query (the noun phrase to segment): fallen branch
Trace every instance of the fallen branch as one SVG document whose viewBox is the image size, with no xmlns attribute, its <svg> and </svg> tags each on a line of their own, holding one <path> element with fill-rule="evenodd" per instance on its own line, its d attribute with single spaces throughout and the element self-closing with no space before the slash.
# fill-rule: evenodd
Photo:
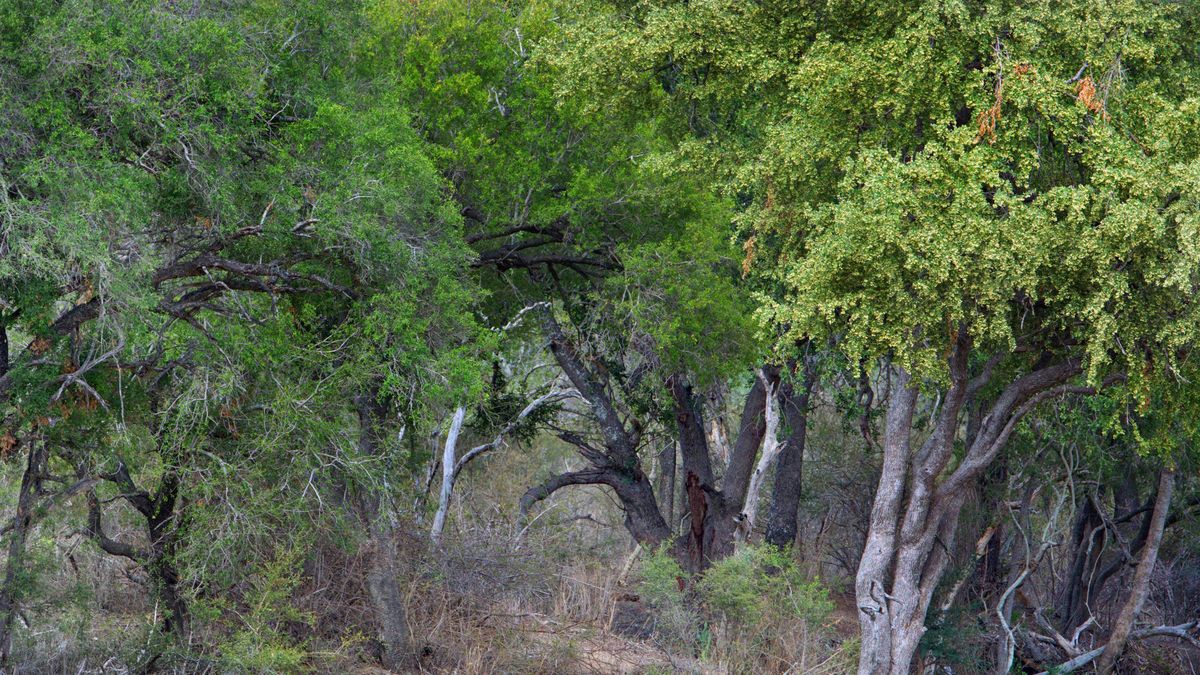
<svg viewBox="0 0 1200 675">
<path fill-rule="evenodd" d="M 1200 619 L 1186 623 L 1170 626 L 1165 625 L 1132 632 L 1128 638 L 1138 640 L 1156 637 L 1175 637 L 1186 641 L 1200 648 L 1200 640 L 1194 634 L 1200 626 Z M 1088 664 L 1103 654 L 1108 646 L 1104 645 L 1076 657 L 1053 668 L 1054 672 L 1058 674 L 1070 673 Z M 1050 670 L 1040 672 L 1038 675 L 1050 675 Z"/>
</svg>

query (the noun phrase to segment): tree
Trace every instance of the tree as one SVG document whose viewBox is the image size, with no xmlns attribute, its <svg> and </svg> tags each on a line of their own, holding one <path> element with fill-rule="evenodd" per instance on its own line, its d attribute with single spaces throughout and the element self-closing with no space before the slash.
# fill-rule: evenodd
<svg viewBox="0 0 1200 675">
<path fill-rule="evenodd" d="M 737 275 L 736 253 L 725 235 L 729 202 L 715 197 L 703 185 L 642 159 L 666 146 L 656 122 L 640 115 L 585 112 L 583 102 L 554 96 L 560 73 L 538 56 L 563 40 L 550 6 L 535 2 L 516 6 L 432 2 L 381 4 L 374 16 L 380 27 L 379 66 L 413 102 L 417 125 L 428 140 L 468 224 L 466 240 L 475 248 L 483 285 L 493 290 L 485 311 L 506 318 L 537 308 L 551 351 L 564 374 L 586 402 L 600 434 L 563 429 L 557 435 L 578 448 L 589 468 L 554 476 L 525 494 L 524 508 L 568 485 L 601 484 L 613 488 L 626 511 L 628 527 L 635 540 L 652 546 L 671 536 L 639 457 L 644 442 L 658 432 L 682 437 L 683 472 L 696 472 L 714 499 L 708 519 L 722 543 L 714 551 L 731 551 L 734 529 L 762 436 L 766 395 L 755 383 L 744 416 L 747 431 L 722 488 L 716 481 L 705 436 L 705 419 L 692 390 L 750 370 L 766 354 L 749 319 L 750 303 Z M 720 499 L 721 492 L 733 487 L 733 500 Z"/>
<path fill-rule="evenodd" d="M 313 529 L 322 491 L 350 488 L 349 508 L 367 539 L 367 574 L 386 665 L 399 668 L 412 654 L 395 556 L 393 489 L 406 466 L 394 431 L 431 425 L 446 402 L 472 399 L 482 390 L 490 342 L 472 312 L 475 295 L 460 219 L 394 91 L 354 74 L 357 41 L 365 16 L 358 6 L 285 8 L 249 3 L 197 9 L 71 1 L 4 18 L 4 97 L 14 124 L 3 148 L 4 248 L 20 252 L 0 262 L 7 337 L 14 329 L 32 339 L 0 376 L 8 423 L 17 428 L 66 427 L 60 446 L 29 442 L 30 480 L 20 502 L 1 599 L 5 645 L 19 593 L 14 584 L 36 496 L 52 469 L 67 465 L 91 492 L 87 531 L 104 551 L 129 558 L 146 570 L 169 611 L 164 629 L 187 647 L 190 601 L 276 554 L 260 537 L 291 515 L 306 514 Z M 145 524 L 144 541 L 108 537 L 103 523 L 114 502 L 130 505 Z M 196 522 L 239 541 L 195 536 Z M 287 495 L 270 503 L 263 494 Z"/>
<path fill-rule="evenodd" d="M 557 58 L 573 75 L 570 87 L 606 105 L 652 105 L 678 115 L 677 162 L 689 162 L 746 199 L 741 218 L 749 265 L 768 282 L 759 315 L 783 341 L 832 339 L 851 362 L 878 363 L 888 388 L 880 478 L 856 585 L 863 639 L 860 673 L 907 672 L 923 633 L 927 609 L 941 578 L 966 493 L 1000 452 L 1025 415 L 1046 399 L 1091 393 L 1127 379 L 1126 390 L 1136 397 L 1150 380 L 1172 376 L 1197 337 L 1193 301 L 1198 263 L 1193 206 L 1197 144 L 1179 132 L 1190 125 L 1179 113 L 1196 102 L 1179 83 L 1196 81 L 1196 56 L 1177 47 L 1196 22 L 1195 8 L 1129 2 L 1098 9 L 1085 3 L 1021 6 L 912 4 L 877 12 L 794 3 L 666 3 L 596 4 L 568 29 L 575 48 Z M 961 417 L 978 400 L 986 409 L 975 437 L 962 446 Z M 938 402 L 935 412 L 917 415 L 922 390 Z M 713 172 L 707 167 L 740 160 L 735 168 Z"/>
</svg>

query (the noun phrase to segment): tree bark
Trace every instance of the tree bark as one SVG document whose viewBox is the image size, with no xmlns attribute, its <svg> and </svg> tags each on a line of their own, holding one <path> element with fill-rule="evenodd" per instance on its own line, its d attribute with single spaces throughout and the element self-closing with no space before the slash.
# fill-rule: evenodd
<svg viewBox="0 0 1200 675">
<path fill-rule="evenodd" d="M 859 675 L 882 673 L 901 675 L 908 673 L 925 628 L 925 618 L 935 590 L 947 566 L 961 510 L 970 489 L 1008 441 L 1021 419 L 1044 399 L 1069 393 L 1095 393 L 1091 387 L 1071 387 L 1064 383 L 1082 370 L 1074 359 L 1028 372 L 1005 387 L 982 420 L 978 433 L 955 468 L 942 478 L 952 459 L 963 406 L 988 380 L 990 368 L 974 379 L 967 378 L 971 343 L 965 329 L 960 328 L 948 359 L 950 382 L 928 438 L 915 452 L 909 447 L 917 389 L 903 370 L 890 373 L 893 381 L 884 439 L 883 463 L 872 511 L 867 541 L 856 578 L 856 592 L 862 636 Z"/>
<path fill-rule="evenodd" d="M 170 612 L 164 621 L 165 632 L 172 635 L 182 644 L 187 644 L 191 637 L 190 615 L 186 601 L 179 591 L 180 578 L 174 558 L 180 531 L 180 520 L 183 516 L 175 511 L 179 490 L 178 475 L 173 471 L 168 471 L 152 502 L 152 509 L 146 517 L 150 544 L 150 556 L 147 570 L 155 584 L 158 593 Z"/>
<path fill-rule="evenodd" d="M 367 565 L 366 576 L 367 591 L 379 626 L 379 640 L 382 645 L 382 666 L 396 672 L 405 672 L 415 662 L 403 596 L 399 583 L 399 566 L 395 548 L 395 527 L 389 514 L 385 512 L 383 497 L 376 489 L 361 486 L 357 489 L 356 502 L 359 514 L 366 527 L 368 538 L 365 548 Z M 359 396 L 355 402 L 359 419 L 359 449 L 365 456 L 378 457 L 383 453 L 379 442 L 381 425 L 385 410 L 374 394 Z"/>
<path fill-rule="evenodd" d="M 190 615 L 186 600 L 179 591 L 180 578 L 174 556 L 181 529 L 180 514 L 176 511 L 180 485 L 178 475 L 173 469 L 166 470 L 156 494 L 152 496 L 135 484 L 123 461 L 119 461 L 117 469 L 100 477 L 115 484 L 122 492 L 121 497 L 143 517 L 150 546 L 144 550 L 126 543 L 111 539 L 104 533 L 101 506 L 93 490 L 89 496 L 88 533 L 106 553 L 127 558 L 135 562 L 150 576 L 157 597 L 167 608 L 162 627 L 163 633 L 171 636 L 181 644 L 187 644 L 190 639 Z"/>
<path fill-rule="evenodd" d="M 451 495 L 458 467 L 457 463 L 456 450 L 458 438 L 465 416 L 465 406 L 459 406 L 455 411 L 444 445 L 442 464 L 443 479 L 439 493 L 439 503 L 431 529 L 431 537 L 435 542 L 439 539 L 443 531 L 450 503 Z"/>
<path fill-rule="evenodd" d="M 752 531 L 757 517 L 758 504 L 767 471 L 777 458 L 781 448 L 777 437 L 778 421 L 778 412 L 775 405 L 776 386 L 768 383 L 766 369 L 759 373 L 759 379 L 764 385 L 765 392 L 764 397 L 765 430 L 761 438 L 762 450 L 761 455 L 751 477 L 743 499 L 738 527 L 742 540 L 746 539 Z"/>
<path fill-rule="evenodd" d="M 509 421 L 499 430 L 491 441 L 475 447 L 456 458 L 456 447 L 463 420 L 459 414 L 460 410 L 465 416 L 465 408 L 460 406 L 456 411 L 446 442 L 441 463 L 443 471 L 442 487 L 439 493 L 439 504 L 431 531 L 431 538 L 437 541 L 443 530 L 453 489 L 461 472 L 472 461 L 484 454 L 502 447 L 505 437 L 518 427 L 534 412 L 543 406 L 571 397 L 572 393 L 568 391 L 552 391 L 541 396 L 529 403 L 516 417 Z M 432 480 L 436 467 L 431 467 L 426 489 Z"/>
<path fill-rule="evenodd" d="M 35 439 L 30 441 L 27 461 L 18 496 L 17 509 L 10 531 L 3 586 L 0 590 L 0 667 L 7 667 L 11 656 L 14 622 L 21 600 L 21 578 L 25 570 L 26 543 L 33 524 L 33 514 L 37 500 L 37 496 L 48 455 L 44 442 Z"/>
<path fill-rule="evenodd" d="M 658 482 L 658 501 L 662 505 L 663 515 L 673 532 L 675 523 L 674 512 L 676 476 L 676 465 L 677 447 L 675 442 L 666 443 L 658 456 L 659 469 Z"/>
<path fill-rule="evenodd" d="M 7 331 L 9 318 L 0 316 L 0 378 L 6 376 L 9 370 L 9 343 Z"/>
<path fill-rule="evenodd" d="M 1097 671 L 1102 675 L 1108 675 L 1112 673 L 1130 635 L 1135 621 L 1149 593 L 1150 578 L 1156 563 L 1172 495 L 1175 472 L 1173 468 L 1164 467 L 1159 472 L 1158 490 L 1148 536 L 1140 557 L 1128 599 L 1122 608 L 1115 623 L 1104 652 L 1100 655 L 1097 665 Z"/>
<path fill-rule="evenodd" d="M 779 368 L 765 365 L 747 395 L 740 418 L 738 435 L 718 490 L 714 482 L 702 413 L 690 387 L 682 375 L 676 375 L 668 379 L 667 386 L 673 398 L 682 456 L 682 472 L 686 479 L 688 506 L 691 517 L 690 531 L 678 542 L 677 551 L 682 562 L 687 562 L 689 572 L 700 573 L 713 561 L 726 557 L 734 551 L 736 538 L 743 526 L 745 500 L 756 464 L 756 458 L 767 431 L 766 410 L 769 392 L 779 382 Z"/>
<path fill-rule="evenodd" d="M 882 468 L 872 508 L 867 538 L 856 575 L 855 590 L 861 628 L 861 649 L 858 675 L 875 675 L 892 672 L 892 600 L 887 597 L 889 571 L 893 561 L 897 528 L 910 446 L 910 430 L 918 392 L 916 386 L 910 386 L 910 378 L 906 371 L 898 370 L 890 374 L 892 397 L 887 409 Z"/>
<path fill-rule="evenodd" d="M 1174 637 L 1194 644 L 1196 639 L 1194 633 L 1200 626 L 1200 620 L 1177 625 L 1169 626 L 1162 626 L 1134 631 L 1130 634 L 1129 639 L 1143 639 L 1155 637 Z M 1064 675 L 1072 672 L 1086 665 L 1103 654 L 1109 646 L 1105 645 L 1075 657 L 1055 667 L 1053 672 L 1059 675 Z M 1042 671 L 1037 675 L 1050 675 L 1049 671 Z"/>
<path fill-rule="evenodd" d="M 1099 563 L 1099 556 L 1106 533 L 1103 529 L 1103 521 L 1094 506 L 1094 500 L 1086 496 L 1076 515 L 1070 539 L 1071 549 L 1071 559 L 1056 604 L 1060 631 L 1068 634 L 1085 620 L 1086 600 L 1089 595 L 1089 580 L 1095 577 L 1095 569 Z"/>
<path fill-rule="evenodd" d="M 815 364 L 811 356 L 803 357 L 802 376 L 799 390 L 792 380 L 781 383 L 779 394 L 780 407 L 788 428 L 788 436 L 777 460 L 774 486 L 765 535 L 766 542 L 781 548 L 791 545 L 795 542 L 798 530 L 799 507 L 802 494 L 803 466 L 807 435 L 807 418 L 811 394 L 816 384 L 816 373 Z"/>
<path fill-rule="evenodd" d="M 641 435 L 636 421 L 631 432 L 620 418 L 613 401 L 600 380 L 585 364 L 573 344 L 555 318 L 550 307 L 543 304 L 539 310 L 550 349 L 560 367 L 591 409 L 603 440 L 603 448 L 597 448 L 576 434 L 560 432 L 559 437 L 573 444 L 590 464 L 591 468 L 562 474 L 530 489 L 520 500 L 523 512 L 555 491 L 569 485 L 594 484 L 607 485 L 613 489 L 625 512 L 625 526 L 637 542 L 651 549 L 670 537 L 671 532 L 659 509 L 652 485 L 642 469 L 637 453 Z"/>
<path fill-rule="evenodd" d="M 679 438 L 683 476 L 693 474 L 697 476 L 701 484 L 715 489 L 715 481 L 711 465 L 710 452 L 704 428 L 703 416 L 691 386 L 682 375 L 676 375 L 669 378 L 667 385 L 672 397 Z"/>
</svg>

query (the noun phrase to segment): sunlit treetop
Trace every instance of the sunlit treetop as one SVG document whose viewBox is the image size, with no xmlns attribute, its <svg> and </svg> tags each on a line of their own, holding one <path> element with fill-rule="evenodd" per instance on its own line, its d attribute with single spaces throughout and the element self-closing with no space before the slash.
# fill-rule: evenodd
<svg viewBox="0 0 1200 675">
<path fill-rule="evenodd" d="M 979 348 L 1079 354 L 1094 377 L 1107 370 L 1168 372 L 1198 337 L 1194 293 L 1200 280 L 1200 224 L 1197 214 L 1200 61 L 1193 46 L 1198 17 L 1195 5 L 1132 1 L 1111 3 L 882 3 L 718 2 L 602 4 L 605 11 L 570 13 L 567 30 L 576 48 L 555 58 L 574 77 L 566 86 L 587 91 L 602 105 L 635 105 L 675 115 L 680 141 L 673 157 L 711 175 L 746 205 L 739 216 L 748 263 L 764 281 L 760 315 L 767 325 L 784 327 L 787 337 L 831 336 L 856 359 L 891 355 L 901 364 L 938 377 L 951 340 L 965 327 Z"/>
</svg>

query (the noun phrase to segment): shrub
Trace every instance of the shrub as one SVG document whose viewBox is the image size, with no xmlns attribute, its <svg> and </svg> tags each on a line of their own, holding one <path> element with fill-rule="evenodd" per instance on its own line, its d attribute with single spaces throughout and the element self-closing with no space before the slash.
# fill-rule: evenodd
<svg viewBox="0 0 1200 675">
<path fill-rule="evenodd" d="M 645 559 L 640 570 L 639 592 L 654 608 L 657 616 L 656 631 L 666 646 L 683 649 L 703 659 L 720 661 L 733 670 L 753 672 L 777 669 L 780 663 L 803 664 L 819 654 L 830 653 L 837 643 L 825 629 L 834 607 L 828 592 L 819 580 L 806 578 L 789 553 L 767 545 L 744 547 L 733 555 L 715 563 L 685 593 L 679 589 L 679 580 L 687 576 L 664 547 Z"/>
</svg>

